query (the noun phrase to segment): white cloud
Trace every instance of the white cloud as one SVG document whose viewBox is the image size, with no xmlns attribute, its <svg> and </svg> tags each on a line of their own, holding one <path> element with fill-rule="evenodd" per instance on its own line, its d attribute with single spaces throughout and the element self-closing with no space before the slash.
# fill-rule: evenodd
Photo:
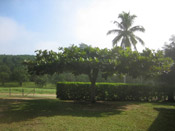
<svg viewBox="0 0 175 131">
<path fill-rule="evenodd" d="M 0 16 L 0 46 L 1 46 L 0 50 L 0 54 L 35 54 L 33 53 L 37 50 L 45 50 L 45 49 L 49 50 L 58 51 L 58 48 L 66 46 L 66 44 L 62 44 L 62 37 L 59 36 L 58 39 L 54 37 L 55 38 L 50 38 L 50 34 L 46 34 L 34 32 L 27 30 L 26 27 L 20 24 L 16 21 L 10 18 Z"/>
<path fill-rule="evenodd" d="M 1 44 L 5 44 L 10 42 L 14 40 L 18 37 L 18 28 L 19 28 L 15 21 L 13 21 L 13 20 L 6 17 L 0 17 L 0 42 Z"/>
<path fill-rule="evenodd" d="M 4 17 L 0 16 L 0 46 L 1 46 L 0 50 L 0 54 L 32 54 L 30 53 L 34 52 L 33 44 L 35 40 L 37 40 L 38 35 L 37 33 L 28 31 L 25 27 L 19 24 L 14 20 L 7 17 Z"/>
<path fill-rule="evenodd" d="M 89 7 L 85 8 L 81 8 L 77 14 L 76 36 L 77 40 L 88 44 L 92 44 L 93 46 L 108 47 L 112 47 L 112 40 L 115 36 L 106 36 L 106 34 L 108 30 L 116 28 L 115 25 L 113 25 L 111 21 L 116 20 L 118 20 L 118 14 L 122 12 L 122 11 L 126 11 L 126 12 L 130 11 L 131 14 L 135 14 L 138 16 L 135 21 L 135 25 L 142 25 L 146 28 L 146 32 L 142 34 L 141 33 L 137 34 L 145 41 L 146 48 L 147 47 L 154 49 L 161 49 L 161 48 L 164 44 L 164 42 L 168 40 L 171 35 L 175 33 L 174 28 L 175 30 L 175 19 L 173 18 L 175 10 L 174 6 L 175 2 L 172 0 L 167 1 L 163 0 L 144 0 L 146 1 L 134 0 L 94 0 L 92 4 Z M 138 48 L 143 48 L 138 43 Z"/>
</svg>

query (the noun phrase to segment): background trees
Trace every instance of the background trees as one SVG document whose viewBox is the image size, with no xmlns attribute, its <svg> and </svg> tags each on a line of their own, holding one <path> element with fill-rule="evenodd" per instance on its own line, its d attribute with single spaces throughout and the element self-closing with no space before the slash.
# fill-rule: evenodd
<svg viewBox="0 0 175 131">
<path fill-rule="evenodd" d="M 1 81 L 5 81 L 1 83 L 3 84 L 1 85 L 4 85 L 4 82 L 12 81 L 16 81 L 19 82 L 20 86 L 22 86 L 22 82 L 29 80 L 29 74 L 27 70 L 27 67 L 23 65 L 24 59 L 26 59 L 30 60 L 34 59 L 34 56 L 26 55 L 0 55 L 0 65 L 1 71 L 0 71 L 1 73 L 0 78 L 1 76 Z"/>
<path fill-rule="evenodd" d="M 22 83 L 29 80 L 29 74 L 26 66 L 24 66 L 20 65 L 20 66 L 14 68 L 12 76 L 15 81 L 19 82 L 19 85 L 22 86 Z"/>
<path fill-rule="evenodd" d="M 135 50 L 137 50 L 136 45 L 138 40 L 142 45 L 144 45 L 144 41 L 139 37 L 134 34 L 134 33 L 140 31 L 138 32 L 143 32 L 145 31 L 144 27 L 140 26 L 133 26 L 134 21 L 136 17 L 135 15 L 130 15 L 130 13 L 122 12 L 118 17 L 121 21 L 122 22 L 114 21 L 114 25 L 115 24 L 117 25 L 119 29 L 108 30 L 107 35 L 114 33 L 118 35 L 113 39 L 112 43 L 113 41 L 113 46 L 117 45 L 120 41 L 121 41 L 120 47 L 121 46 L 124 50 L 126 47 L 130 47 L 133 46 Z"/>
<path fill-rule="evenodd" d="M 10 69 L 7 65 L 3 64 L 5 65 L 0 65 L 0 80 L 2 84 L 3 87 L 6 81 L 7 82 L 8 81 L 10 77 L 10 72 L 11 74 Z"/>
<path fill-rule="evenodd" d="M 175 85 L 175 36 L 173 35 L 172 35 L 169 41 L 170 42 L 169 44 L 165 44 L 164 48 L 163 46 L 164 52 L 166 57 L 170 57 L 173 61 L 173 63 L 169 72 L 165 72 L 161 75 L 160 79 L 162 83 L 163 81 L 163 84 L 165 84 L 168 91 L 168 97 L 169 99 L 167 100 L 172 101 L 174 101 Z"/>
<path fill-rule="evenodd" d="M 172 35 L 170 39 L 169 38 L 169 43 L 166 43 L 164 47 L 163 47 L 165 54 L 166 57 L 170 57 L 171 58 L 175 61 L 175 35 Z"/>
<path fill-rule="evenodd" d="M 44 74 L 46 75 L 36 76 L 34 77 L 34 81 L 36 85 L 42 88 L 43 87 L 47 84 L 48 80 L 48 75 Z"/>
<path fill-rule="evenodd" d="M 28 68 L 27 70 L 23 63 L 25 59 L 26 60 L 34 60 L 35 58 L 35 56 L 25 55 L 0 55 L 0 65 L 5 65 L 9 68 L 10 72 L 9 77 L 10 78 L 6 79 L 6 82 L 18 82 L 20 85 L 20 80 L 22 80 L 22 82 L 22 83 L 26 81 L 35 82 L 35 76 L 29 75 Z M 56 84 L 59 81 L 71 81 L 84 82 L 88 82 L 89 80 L 88 76 L 84 74 L 79 75 L 75 75 L 70 72 L 65 72 L 61 71 L 63 72 L 55 73 L 52 75 L 48 75 L 47 82 L 48 83 Z M 115 76 L 109 76 L 108 79 L 104 79 L 101 74 L 103 73 L 99 72 L 99 74 L 97 78 L 97 82 L 123 82 L 122 77 L 122 76 L 116 74 Z M 133 79 L 132 77 L 128 77 L 127 82 L 133 83 L 135 82 L 139 82 L 139 79 Z M 89 46 L 88 45 L 82 44 L 79 45 L 83 45 L 79 47 L 82 48 Z M 42 74 L 41 76 L 38 77 L 42 77 Z M 25 79 L 23 80 L 21 79 Z M 17 85 L 16 83 L 15 85 Z"/>
</svg>

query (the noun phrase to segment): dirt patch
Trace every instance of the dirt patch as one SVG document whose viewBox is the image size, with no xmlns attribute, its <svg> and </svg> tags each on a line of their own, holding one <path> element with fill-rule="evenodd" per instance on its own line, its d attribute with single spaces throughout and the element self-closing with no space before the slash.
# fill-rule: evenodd
<svg viewBox="0 0 175 131">
<path fill-rule="evenodd" d="M 14 99 L 18 100 L 16 99 L 23 100 L 28 100 L 43 99 L 56 99 L 56 95 L 52 94 L 36 94 L 33 96 L 34 95 L 23 96 L 20 94 L 14 94 L 10 96 L 9 97 L 8 93 L 5 94 L 4 92 L 2 96 L 2 94 L 0 94 L 0 99 L 11 99 L 16 100 Z"/>
<path fill-rule="evenodd" d="M 24 94 L 24 96 L 56 96 L 56 94 L 33 94 L 35 95 L 31 94 L 27 94 L 29 95 Z M 20 93 L 15 93 L 11 94 L 11 96 L 22 96 L 22 94 Z M 3 95 L 9 96 L 9 93 L 0 93 L 0 96 Z"/>
<path fill-rule="evenodd" d="M 17 99 L 22 100 L 31 100 L 44 99 L 57 99 L 53 97 L 6 97 L 1 99 L 8 99 L 19 100 Z"/>
</svg>

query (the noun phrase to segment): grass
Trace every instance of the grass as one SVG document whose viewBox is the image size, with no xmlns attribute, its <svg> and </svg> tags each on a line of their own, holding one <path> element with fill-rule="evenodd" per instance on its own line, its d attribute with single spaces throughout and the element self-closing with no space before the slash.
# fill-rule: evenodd
<svg viewBox="0 0 175 131">
<path fill-rule="evenodd" d="M 9 92 L 11 92 L 11 96 L 22 96 L 24 91 L 24 96 L 29 96 L 33 95 L 34 91 L 35 93 L 36 94 L 51 94 L 55 95 L 56 93 L 56 85 L 51 84 L 47 84 L 45 87 L 41 88 L 37 87 L 33 82 L 27 82 L 23 83 L 23 86 L 21 87 L 19 87 L 18 83 L 12 82 L 8 83 L 7 82 L 5 86 L 1 86 L 0 89 L 0 96 L 9 96 Z"/>
<path fill-rule="evenodd" d="M 32 92 L 33 92 L 34 88 L 30 88 L 18 87 L 9 88 L 5 87 L 6 88 L 0 87 L 0 92 L 3 93 L 9 93 L 9 89 L 11 89 L 11 92 L 12 94 L 15 93 L 13 94 L 17 93 L 21 94 L 22 93 L 22 89 L 23 89 L 25 94 Z M 39 88 L 35 88 L 35 93 L 38 94 L 56 94 L 56 89 L 49 89 Z"/>
<path fill-rule="evenodd" d="M 22 87 L 27 88 L 38 88 L 38 86 L 34 84 L 36 83 L 32 82 L 24 82 Z M 11 87 L 19 87 L 19 83 L 15 82 L 8 82 L 7 84 L 6 82 L 4 86 L 0 85 L 0 87 L 8 87 L 6 88 Z M 56 87 L 56 85 L 48 83 L 49 84 L 45 84 L 47 85 L 43 87 L 46 89 L 55 89 Z M 1 83 L 0 82 L 0 84 L 1 84 Z"/>
<path fill-rule="evenodd" d="M 144 130 L 153 131 L 175 131 L 175 103 L 156 103 L 134 102 L 97 102 L 96 104 L 92 104 L 87 102 L 83 102 L 63 101 L 57 99 L 27 100 L 20 100 L 4 99 L 0 98 L 0 131 L 13 130 L 38 130 L 36 131 L 58 130 L 65 131 L 63 130 L 78 131 L 86 130 L 89 131 L 114 131 L 118 130 L 139 131 L 146 131 Z"/>
</svg>

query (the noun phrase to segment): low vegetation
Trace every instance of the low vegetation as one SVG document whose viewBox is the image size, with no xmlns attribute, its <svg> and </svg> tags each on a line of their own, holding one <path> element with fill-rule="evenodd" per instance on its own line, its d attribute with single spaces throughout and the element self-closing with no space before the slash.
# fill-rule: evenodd
<svg viewBox="0 0 175 131">
<path fill-rule="evenodd" d="M 20 100 L 18 99 L 14 100 L 0 99 L 0 131 L 11 130 L 40 130 L 44 131 L 51 130 L 71 130 L 69 131 L 89 130 L 93 131 L 96 130 L 100 130 L 104 131 L 109 130 L 109 131 L 124 130 L 129 131 L 133 130 L 146 131 L 144 130 L 153 131 L 174 131 L 175 127 L 175 104 L 169 103 L 157 103 L 135 102 L 98 102 L 94 104 L 83 102 L 63 101 L 55 99 L 33 100 Z"/>
<path fill-rule="evenodd" d="M 135 84 L 117 83 L 96 83 L 96 91 L 95 89 L 96 96 L 95 100 L 118 101 L 165 101 L 172 97 L 174 97 L 171 92 L 168 91 L 170 90 L 166 90 L 172 87 L 156 86 L 147 85 L 139 84 Z M 63 100 L 90 100 L 90 88 L 91 84 L 87 82 L 58 82 L 57 85 L 57 97 Z"/>
<path fill-rule="evenodd" d="M 45 97 L 50 96 L 52 95 L 55 99 L 56 95 L 55 97 L 56 91 L 56 85 L 52 84 L 49 84 L 45 85 L 42 89 L 39 85 L 38 87 L 34 82 L 24 82 L 23 86 L 21 88 L 18 83 L 14 82 L 10 82 L 5 84 L 7 85 L 5 86 L 0 86 L 0 97 L 10 97 L 8 96 L 13 97 L 15 96 L 20 97 L 36 97 L 43 96 L 41 97 L 45 96 Z"/>
<path fill-rule="evenodd" d="M 16 87 L 9 88 L 5 87 L 6 88 L 0 88 L 0 94 L 3 93 L 9 93 L 9 90 L 11 90 L 11 95 L 16 94 L 20 94 L 20 96 L 23 91 L 27 96 L 28 93 L 33 94 L 34 91 L 36 94 L 55 94 L 56 90 L 57 89 L 50 89 L 36 88 L 30 88 Z"/>
</svg>

